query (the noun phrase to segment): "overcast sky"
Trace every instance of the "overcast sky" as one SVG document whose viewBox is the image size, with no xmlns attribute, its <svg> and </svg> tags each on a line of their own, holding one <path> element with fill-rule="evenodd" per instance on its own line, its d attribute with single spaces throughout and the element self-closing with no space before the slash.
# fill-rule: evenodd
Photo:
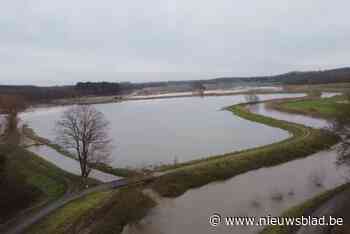
<svg viewBox="0 0 350 234">
<path fill-rule="evenodd" d="M 80 81 L 131 81 L 180 80 L 232 76 L 246 76 L 275 74 L 296 70 L 323 69 L 350 65 L 350 0 L 344 0 L 217 0 L 213 1 L 193 0 L 149 0 L 145 1 L 95 0 L 12 0 L 2 2 L 0 9 L 0 84 L 34 84 L 41 85 L 70 84 Z"/>
</svg>

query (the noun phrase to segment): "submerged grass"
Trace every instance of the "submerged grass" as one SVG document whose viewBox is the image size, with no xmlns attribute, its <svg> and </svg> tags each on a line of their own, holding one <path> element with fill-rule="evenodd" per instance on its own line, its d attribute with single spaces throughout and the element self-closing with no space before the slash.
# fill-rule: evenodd
<svg viewBox="0 0 350 234">
<path fill-rule="evenodd" d="M 172 197 L 181 195 L 189 189 L 202 186 L 212 182 L 227 179 L 250 170 L 277 165 L 294 159 L 304 157 L 321 150 L 326 149 L 335 144 L 339 140 L 336 136 L 324 130 L 313 129 L 302 125 L 276 119 L 252 113 L 246 109 L 244 103 L 226 108 L 235 114 L 243 118 L 271 126 L 280 128 L 289 132 L 293 135 L 286 140 L 261 147 L 251 149 L 222 155 L 201 160 L 194 161 L 167 167 L 162 169 L 173 170 L 157 179 L 151 187 L 163 196 Z"/>
<path fill-rule="evenodd" d="M 313 198 L 301 204 L 291 208 L 284 212 L 281 216 L 282 217 L 293 217 L 295 218 L 303 216 L 308 216 L 312 214 L 317 208 L 335 195 L 348 189 L 350 189 L 350 184 L 346 184 L 320 194 Z M 269 226 L 265 228 L 264 228 L 262 232 L 259 233 L 261 234 L 292 234 L 297 232 L 298 228 L 297 226 Z"/>
</svg>

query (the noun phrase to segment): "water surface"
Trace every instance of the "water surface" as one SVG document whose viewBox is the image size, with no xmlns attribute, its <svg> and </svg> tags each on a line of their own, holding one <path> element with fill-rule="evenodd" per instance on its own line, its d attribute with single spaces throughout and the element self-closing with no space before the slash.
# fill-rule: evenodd
<svg viewBox="0 0 350 234">
<path fill-rule="evenodd" d="M 258 233 L 262 227 L 226 227 L 223 225 L 214 228 L 209 225 L 208 218 L 214 213 L 219 213 L 224 216 L 248 216 L 265 217 L 269 215 L 274 216 L 278 216 L 287 209 L 315 196 L 320 193 L 344 183 L 347 181 L 348 171 L 344 168 L 337 168 L 335 164 L 337 154 L 333 151 L 323 151 L 315 154 L 307 158 L 289 162 L 278 166 L 251 171 L 234 177 L 224 182 L 212 183 L 198 189 L 190 190 L 180 197 L 173 199 L 162 198 L 158 200 L 158 205 L 150 211 L 149 215 L 137 224 L 131 225 L 126 227 L 123 234 L 168 234 L 189 233 L 194 234 L 217 233 L 226 233 L 245 234 Z"/>
<path fill-rule="evenodd" d="M 269 108 L 267 108 L 265 103 L 260 103 L 250 107 L 252 112 L 262 115 L 268 116 L 273 118 L 287 121 L 297 123 L 316 128 L 325 128 L 329 126 L 329 125 L 328 121 L 323 119 L 311 117 L 305 115 L 297 114 L 293 114 L 279 111 Z"/>
<path fill-rule="evenodd" d="M 285 139 L 289 136 L 288 132 L 239 118 L 228 111 L 222 110 L 223 107 L 246 101 L 244 94 L 234 96 L 206 97 L 202 98 L 197 97 L 166 99 L 130 101 L 120 103 L 102 104 L 94 106 L 101 111 L 111 123 L 111 135 L 113 139 L 112 165 L 119 167 L 143 167 L 153 165 L 174 163 L 174 161 L 181 162 L 264 145 Z M 39 108 L 31 112 L 25 113 L 20 117 L 27 123 L 41 136 L 54 140 L 55 136 L 53 129 L 56 122 L 68 107 Z M 303 94 L 268 94 L 257 96 L 262 100 L 291 97 L 303 96 Z"/>
<path fill-rule="evenodd" d="M 350 174 L 348 168 L 336 166 L 337 155 L 336 149 L 316 153 L 306 158 L 292 161 L 277 166 L 255 170 L 236 176 L 224 182 L 211 183 L 200 188 L 190 190 L 181 196 L 174 199 L 158 198 L 158 205 L 142 220 L 138 224 L 129 225 L 124 229 L 123 234 L 164 234 L 187 233 L 197 234 L 214 233 L 229 233 L 244 234 L 259 233 L 263 227 L 229 227 L 222 225 L 215 227 L 210 226 L 208 220 L 212 214 L 217 213 L 223 216 L 250 216 L 254 217 L 279 216 L 287 209 L 303 202 L 325 191 L 336 187 L 347 182 Z M 286 114 L 265 109 L 264 104 L 259 104 L 253 108 L 257 113 L 296 122 L 306 125 L 324 127 L 319 119 L 309 118 L 298 118 L 294 115 Z"/>
<path fill-rule="evenodd" d="M 81 171 L 80 167 L 79 162 L 75 160 L 63 155 L 59 153 L 55 150 L 50 147 L 43 145 L 39 146 L 31 146 L 26 149 L 30 151 L 50 162 L 52 163 L 63 170 L 76 175 L 81 175 Z M 98 180 L 102 182 L 109 182 L 119 179 L 121 178 L 110 174 L 109 174 L 93 169 L 88 177 Z"/>
</svg>

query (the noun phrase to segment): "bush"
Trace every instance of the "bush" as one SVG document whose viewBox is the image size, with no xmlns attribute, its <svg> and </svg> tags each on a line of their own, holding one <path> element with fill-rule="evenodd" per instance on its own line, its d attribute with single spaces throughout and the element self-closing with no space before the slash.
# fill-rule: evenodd
<svg viewBox="0 0 350 234">
<path fill-rule="evenodd" d="M 1 188 L 0 193 L 0 223 L 2 223 L 14 216 L 19 211 L 27 208 L 36 200 L 40 193 L 35 187 L 31 186 L 25 182 L 24 178 L 19 177 L 10 175 L 12 176 L 7 176 L 3 178 L 1 184 L 0 183 Z"/>
<path fill-rule="evenodd" d="M 0 154 L 0 183 L 2 183 L 4 176 L 5 167 L 6 159 L 4 155 Z"/>
<path fill-rule="evenodd" d="M 6 156 L 0 153 L 0 187 L 1 185 L 0 194 L 0 223 L 2 223 L 14 216 L 18 211 L 28 208 L 39 196 L 42 193 L 34 187 L 28 184 L 24 176 L 14 171 L 7 166 L 6 161 Z"/>
</svg>

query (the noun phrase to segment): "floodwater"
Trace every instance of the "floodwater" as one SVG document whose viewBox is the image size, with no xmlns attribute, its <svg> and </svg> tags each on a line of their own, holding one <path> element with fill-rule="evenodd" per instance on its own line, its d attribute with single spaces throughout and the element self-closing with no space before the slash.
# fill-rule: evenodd
<svg viewBox="0 0 350 234">
<path fill-rule="evenodd" d="M 336 166 L 337 155 L 336 149 L 316 153 L 306 158 L 292 161 L 277 166 L 255 170 L 237 176 L 223 182 L 212 183 L 201 188 L 189 190 L 181 196 L 174 199 L 158 198 L 158 205 L 142 220 L 136 224 L 126 226 L 122 234 L 165 234 L 188 233 L 196 234 L 215 233 L 229 233 L 244 234 L 259 233 L 263 227 L 253 226 L 233 226 L 229 227 L 222 224 L 216 227 L 209 226 L 209 217 L 216 212 L 223 217 L 228 216 L 249 216 L 256 217 L 279 216 L 287 209 L 303 202 L 325 191 L 336 187 L 348 181 L 350 174 L 348 168 Z M 317 119 L 299 119 L 290 114 L 288 121 L 297 121 L 298 123 L 321 127 L 324 127 Z M 269 111 L 258 106 L 258 113 L 280 118 L 279 113 Z"/>
<path fill-rule="evenodd" d="M 343 94 L 342 93 L 336 92 L 322 92 L 321 97 L 322 98 L 328 98 L 333 97 L 339 95 Z"/>
<path fill-rule="evenodd" d="M 269 108 L 267 108 L 265 103 L 259 103 L 261 104 L 252 105 L 250 110 L 255 113 L 271 117 L 273 118 L 297 123 L 316 128 L 325 128 L 329 127 L 329 122 L 326 120 L 318 118 L 311 117 L 299 114 L 295 114 L 282 112 Z M 332 92 L 324 92 L 321 94 L 321 98 L 328 98 L 336 96 L 341 94 L 342 93 Z"/>
<path fill-rule="evenodd" d="M 228 94 L 245 92 L 256 91 L 265 91 L 276 92 L 280 91 L 281 92 L 283 91 L 283 87 L 279 86 L 243 86 L 241 87 L 237 87 L 230 89 L 223 89 L 205 90 L 204 93 L 207 94 Z M 173 97 L 188 96 L 193 95 L 193 92 L 175 92 L 171 93 L 156 94 L 150 95 L 141 95 L 129 96 L 128 99 L 133 100 L 131 99 L 150 98 L 154 98 Z"/>
<path fill-rule="evenodd" d="M 322 192 L 335 187 L 346 182 L 348 174 L 346 168 L 338 168 L 335 164 L 337 154 L 333 151 L 323 151 L 315 154 L 306 158 L 289 162 L 278 166 L 251 171 L 237 176 L 224 182 L 212 183 L 206 186 L 196 189 L 190 190 L 183 195 L 175 199 L 159 198 L 157 206 L 150 211 L 149 215 L 136 224 L 130 225 L 125 228 L 123 234 L 168 234 L 189 233 L 194 234 L 217 233 L 251 234 L 260 232 L 262 227 L 228 227 L 222 224 L 217 227 L 210 227 L 208 219 L 212 214 L 217 213 L 223 216 L 251 216 L 256 217 L 277 216 L 283 213 L 287 209 L 315 196 Z"/>
<path fill-rule="evenodd" d="M 329 124 L 327 120 L 307 116 L 299 114 L 292 114 L 284 112 L 281 112 L 273 109 L 267 108 L 265 103 L 260 103 L 250 107 L 250 110 L 255 113 L 262 115 L 268 116 L 273 118 L 297 123 L 316 128 L 325 128 L 329 126 Z"/>
<path fill-rule="evenodd" d="M 224 153 L 265 145 L 285 139 L 289 136 L 288 132 L 239 118 L 228 111 L 222 110 L 223 107 L 247 101 L 244 95 L 207 97 L 203 98 L 197 97 L 166 99 L 130 101 L 119 103 L 104 104 L 94 105 L 98 110 L 102 112 L 111 123 L 110 135 L 113 139 L 112 166 L 137 168 L 177 162 L 182 162 Z M 21 118 L 41 136 L 54 140 L 55 136 L 53 131 L 54 125 L 61 115 L 68 107 L 39 108 L 31 112 L 24 113 Z M 267 94 L 258 96 L 260 100 L 268 100 L 272 99 L 304 96 L 304 94 Z"/>
<path fill-rule="evenodd" d="M 73 159 L 63 155 L 58 152 L 50 147 L 42 145 L 40 146 L 31 146 L 26 149 L 36 154 L 60 168 L 66 171 L 76 175 L 81 175 L 81 171 L 80 167 L 79 162 Z M 121 178 L 110 174 L 109 174 L 96 170 L 93 169 L 90 173 L 89 177 L 98 180 L 102 182 L 109 182 L 119 179 Z"/>
</svg>

